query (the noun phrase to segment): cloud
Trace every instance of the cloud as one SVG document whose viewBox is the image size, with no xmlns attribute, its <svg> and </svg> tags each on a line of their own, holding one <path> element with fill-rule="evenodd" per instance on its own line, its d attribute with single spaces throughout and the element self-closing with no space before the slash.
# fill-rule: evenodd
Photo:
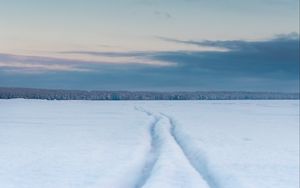
<svg viewBox="0 0 300 188">
<path fill-rule="evenodd" d="M 73 66 L 57 64 L 44 64 L 30 63 L 10 62 L 9 63 L 5 62 L 0 62 L 0 69 L 5 70 L 11 72 L 17 72 L 22 70 L 24 74 L 25 73 L 33 73 L 40 72 L 38 73 L 53 71 L 75 72 L 79 72 L 90 71 L 92 70 L 77 67 Z"/>
<path fill-rule="evenodd" d="M 186 80 L 186 82 L 199 87 L 223 89 L 227 90 L 233 88 L 244 90 L 275 90 L 284 91 L 288 90 L 299 91 L 299 34 L 292 33 L 285 35 L 278 35 L 268 40 L 254 41 L 237 40 L 225 41 L 214 41 L 210 40 L 198 41 L 179 40 L 166 38 L 162 39 L 171 42 L 177 42 L 192 45 L 205 46 L 226 49 L 226 51 L 188 51 L 164 52 L 153 54 L 152 58 L 156 60 L 177 63 L 178 66 L 173 69 L 173 74 L 182 75 L 182 80 Z"/>
<path fill-rule="evenodd" d="M 59 58 L 48 57 L 40 56 L 31 56 L 10 54 L 6 54 L 0 53 L 0 71 L 10 72 L 29 73 L 59 72 L 91 72 L 109 69 L 119 69 L 125 67 L 131 67 L 164 66 L 172 66 L 172 64 L 167 62 L 161 62 L 157 60 L 152 60 L 145 58 L 147 53 L 143 52 L 101 52 L 79 51 L 70 51 L 66 52 L 59 52 L 65 54 L 80 54 L 97 56 L 116 57 L 132 57 L 115 62 L 117 61 L 91 61 L 75 59 Z"/>
<path fill-rule="evenodd" d="M 120 89 L 125 90 L 237 90 L 260 91 L 287 91 L 291 92 L 299 91 L 299 37 L 295 34 L 289 34 L 287 35 L 278 35 L 270 39 L 257 41 L 235 40 L 220 40 L 216 41 L 208 40 L 199 41 L 195 40 L 161 39 L 171 42 L 175 42 L 184 43 L 189 45 L 206 46 L 227 49 L 224 51 L 140 51 L 115 52 L 71 51 L 62 53 L 82 54 L 91 56 L 128 57 L 141 61 L 156 62 L 166 62 L 168 66 L 139 65 L 133 64 L 94 64 L 90 62 L 76 62 L 60 60 L 62 65 L 68 65 L 91 70 L 91 72 L 81 71 L 70 71 L 66 72 L 60 71 L 56 73 L 50 72 L 38 76 L 34 75 L 25 77 L 19 74 L 9 75 L 0 73 L 0 85 L 4 86 L 49 87 L 56 87 L 72 89 L 111 89 L 116 90 Z M 42 62 L 48 64 L 57 63 L 57 60 L 47 59 Z M 6 56 L 2 54 L 0 57 L 0 61 L 8 60 L 12 56 Z M 25 60 L 31 63 L 35 58 Z"/>
<path fill-rule="evenodd" d="M 191 41 L 161 38 L 164 40 L 174 42 L 183 43 L 193 45 L 213 47 L 227 49 L 227 51 L 204 52 L 198 51 L 195 51 L 160 53 L 153 58 L 160 60 L 175 62 L 182 66 L 182 69 L 196 69 L 203 70 L 225 74 L 245 76 L 268 78 L 273 77 L 275 80 L 278 75 L 284 76 L 284 79 L 289 78 L 297 79 L 299 75 L 299 35 L 293 34 L 287 35 L 279 35 L 269 40 L 257 41 L 232 40 L 230 41 L 213 41 L 209 40 L 199 41 Z"/>
<path fill-rule="evenodd" d="M 86 55 L 104 57 L 115 58 L 127 58 L 128 62 L 123 63 L 126 64 L 136 64 L 152 66 L 160 67 L 165 66 L 176 66 L 176 63 L 171 63 L 171 62 L 155 60 L 154 58 L 151 58 L 156 54 L 161 52 L 149 51 L 129 51 L 117 52 L 97 51 L 63 51 L 57 53 L 64 54 L 65 54 Z M 122 64 L 121 62 L 118 64 Z"/>
<path fill-rule="evenodd" d="M 143 61 L 150 61 L 167 62 L 176 65 L 179 70 L 183 74 L 190 70 L 201 72 L 201 71 L 214 73 L 215 72 L 225 74 L 240 75 L 255 77 L 270 77 L 273 75 L 274 79 L 279 74 L 287 76 L 286 78 L 291 77 L 296 78 L 299 73 L 299 35 L 295 33 L 284 35 L 278 35 L 268 40 L 255 41 L 235 40 L 219 41 L 205 40 L 201 41 L 185 40 L 181 40 L 166 38 L 160 38 L 163 40 L 171 42 L 183 43 L 193 45 L 213 47 L 226 49 L 226 51 L 163 51 L 157 52 L 153 51 L 143 52 L 104 52 L 80 51 L 62 52 L 65 53 L 74 53 L 91 55 L 96 56 L 123 57 L 135 57 L 140 59 Z"/>
<path fill-rule="evenodd" d="M 295 50 L 298 44 L 299 40 L 299 34 L 297 33 L 290 33 L 288 34 L 280 34 L 269 40 L 256 41 L 236 40 L 216 40 L 218 41 L 208 40 L 197 41 L 193 40 L 182 40 L 163 37 L 157 37 L 160 39 L 169 42 L 180 43 L 189 45 L 193 45 L 205 47 L 214 47 L 231 50 L 239 50 L 241 51 L 246 50 L 250 51 L 255 50 L 262 50 L 260 51 L 267 50 L 272 48 L 274 49 L 283 50 L 283 48 L 290 48 Z M 264 48 L 269 48 L 267 49 Z"/>
<path fill-rule="evenodd" d="M 31 73 L 35 73 L 39 72 L 40 73 L 52 71 L 53 72 L 57 71 L 70 72 L 80 72 L 93 71 L 83 66 L 81 61 L 64 59 L 46 57 L 32 56 L 17 55 L 11 54 L 1 54 L 0 52 L 0 70 L 9 72 L 11 71 L 16 72 Z"/>
<path fill-rule="evenodd" d="M 154 10 L 154 15 L 164 18 L 168 19 L 172 18 L 171 14 L 167 12 L 164 12 L 156 10 L 155 12 Z"/>
<path fill-rule="evenodd" d="M 143 57 L 149 55 L 149 52 L 138 51 L 116 52 L 98 51 L 62 51 L 57 53 L 66 54 L 76 54 L 98 56 L 115 57 Z"/>
<path fill-rule="evenodd" d="M 258 41 L 232 40 L 215 41 L 209 40 L 198 41 L 192 40 L 181 40 L 166 38 L 160 38 L 164 41 L 183 43 L 190 45 L 205 46 L 226 49 L 226 51 L 172 51 L 150 52 L 78 52 L 75 53 L 83 53 L 91 55 L 110 56 L 116 57 L 123 56 L 128 56 L 142 58 L 149 61 L 167 62 L 176 66 L 153 69 L 149 68 L 139 70 L 142 75 L 136 76 L 140 78 L 140 82 L 151 83 L 154 85 L 162 85 L 170 87 L 197 88 L 222 89 L 226 90 L 235 88 L 242 90 L 290 90 L 297 91 L 299 88 L 299 40 L 298 34 L 293 33 L 285 35 L 278 35 L 270 39 Z M 128 77 L 135 75 L 133 72 Z M 151 76 L 153 80 L 149 79 Z"/>
</svg>

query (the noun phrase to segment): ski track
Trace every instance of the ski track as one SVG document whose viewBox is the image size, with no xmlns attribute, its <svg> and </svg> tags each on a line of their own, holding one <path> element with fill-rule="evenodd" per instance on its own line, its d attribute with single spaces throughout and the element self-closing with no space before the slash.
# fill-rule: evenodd
<svg viewBox="0 0 300 188">
<path fill-rule="evenodd" d="M 171 140 L 175 146 L 177 146 L 186 160 L 187 161 L 186 165 L 190 165 L 186 168 L 192 168 L 196 172 L 198 177 L 200 181 L 205 187 L 212 188 L 221 188 L 217 184 L 210 171 L 207 167 L 205 158 L 200 156 L 199 155 L 199 151 L 192 151 L 191 148 L 184 147 L 188 144 L 183 141 L 183 136 L 178 135 L 178 130 L 176 129 L 176 125 L 171 117 L 163 113 L 155 114 L 143 108 L 139 107 L 135 107 L 135 110 L 142 112 L 154 118 L 154 122 L 152 123 L 150 128 L 151 144 L 151 149 L 149 153 L 148 157 L 142 170 L 142 174 L 136 184 L 135 188 L 140 188 L 149 183 L 148 181 L 153 175 L 152 170 L 153 172 L 154 167 L 162 154 L 159 148 L 166 144 L 160 142 L 156 136 L 160 134 L 157 131 L 156 126 L 162 126 L 158 125 L 161 120 L 165 118 L 171 128 L 166 131 L 169 136 L 170 136 Z M 195 153 L 198 153 L 195 157 Z"/>
</svg>

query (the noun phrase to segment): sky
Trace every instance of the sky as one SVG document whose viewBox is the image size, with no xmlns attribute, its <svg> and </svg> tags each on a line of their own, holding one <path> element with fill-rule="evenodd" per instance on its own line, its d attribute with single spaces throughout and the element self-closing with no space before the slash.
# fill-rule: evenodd
<svg viewBox="0 0 300 188">
<path fill-rule="evenodd" d="M 64 89 L 101 90 L 139 90 L 172 91 L 266 91 L 299 92 L 299 0 L 293 0 L 138 0 L 0 0 L 0 87 L 18 87 Z"/>
</svg>

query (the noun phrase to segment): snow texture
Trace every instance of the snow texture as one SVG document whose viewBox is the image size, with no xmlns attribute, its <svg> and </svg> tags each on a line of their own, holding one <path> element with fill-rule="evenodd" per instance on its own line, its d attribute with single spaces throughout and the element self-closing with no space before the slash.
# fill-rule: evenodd
<svg viewBox="0 0 300 188">
<path fill-rule="evenodd" d="M 295 100 L 269 101 L 50 101 L 16 99 L 12 100 L 0 100 L 0 187 L 7 188 L 121 188 L 224 188 L 294 188 L 299 187 L 299 101 Z"/>
</svg>

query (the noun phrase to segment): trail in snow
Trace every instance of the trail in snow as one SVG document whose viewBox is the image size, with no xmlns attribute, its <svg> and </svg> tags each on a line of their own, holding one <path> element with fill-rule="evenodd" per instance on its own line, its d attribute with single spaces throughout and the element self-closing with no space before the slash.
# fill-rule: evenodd
<svg viewBox="0 0 300 188">
<path fill-rule="evenodd" d="M 149 156 L 145 163 L 142 174 L 140 178 L 137 182 L 137 188 L 140 187 L 146 188 L 151 187 L 187 187 L 194 188 L 192 187 L 214 188 L 218 188 L 212 179 L 208 178 L 206 174 L 203 170 L 199 170 L 192 160 L 191 161 L 192 157 L 189 157 L 189 154 L 178 139 L 176 135 L 174 134 L 175 124 L 172 123 L 172 119 L 167 116 L 163 114 L 155 114 L 148 111 L 142 108 L 134 108 L 139 111 L 143 112 L 152 117 L 156 120 L 152 125 L 150 131 L 152 142 L 151 146 L 151 151 L 149 151 Z"/>
<path fill-rule="evenodd" d="M 206 181 L 210 188 L 228 188 L 237 187 L 241 188 L 244 187 L 236 178 L 229 174 L 224 174 L 216 170 L 211 164 L 202 148 L 192 139 L 181 130 L 181 126 L 171 117 L 165 114 L 161 113 L 164 116 L 168 118 L 171 125 L 171 134 L 175 140 L 182 150 L 186 157 L 190 163 L 195 169 L 203 178 Z"/>
<path fill-rule="evenodd" d="M 148 157 L 145 162 L 144 166 L 141 173 L 142 173 L 137 181 L 135 188 L 138 188 L 143 187 L 143 186 L 151 175 L 151 174 L 153 167 L 157 160 L 158 156 L 158 144 L 159 144 L 156 138 L 155 137 L 155 126 L 157 126 L 157 124 L 160 118 L 155 116 L 149 112 L 137 107 L 134 108 L 137 110 L 145 113 L 149 116 L 153 117 L 154 119 L 150 126 L 149 131 L 151 139 L 151 147 L 149 152 Z"/>
<path fill-rule="evenodd" d="M 135 110 L 142 112 L 151 117 L 154 119 L 153 123 L 151 124 L 149 129 L 149 133 L 151 140 L 151 147 L 144 165 L 142 171 L 142 173 L 136 183 L 136 184 L 135 188 L 139 188 L 143 187 L 151 175 L 154 165 L 156 162 L 158 158 L 159 153 L 158 152 L 159 143 L 155 135 L 155 128 L 160 119 L 160 117 L 156 116 L 150 112 L 140 107 L 135 107 Z"/>
<path fill-rule="evenodd" d="M 204 155 L 205 154 L 201 154 L 200 150 L 193 149 L 191 145 L 193 143 L 189 143 L 186 138 L 182 133 L 180 133 L 176 127 L 176 124 L 173 119 L 169 116 L 165 114 L 161 113 L 164 117 L 168 118 L 169 122 L 171 126 L 171 130 L 170 132 L 172 136 L 185 155 L 185 156 L 193 167 L 205 181 L 206 181 L 210 188 L 220 188 L 213 174 L 210 170 L 207 165 L 207 161 Z"/>
</svg>

